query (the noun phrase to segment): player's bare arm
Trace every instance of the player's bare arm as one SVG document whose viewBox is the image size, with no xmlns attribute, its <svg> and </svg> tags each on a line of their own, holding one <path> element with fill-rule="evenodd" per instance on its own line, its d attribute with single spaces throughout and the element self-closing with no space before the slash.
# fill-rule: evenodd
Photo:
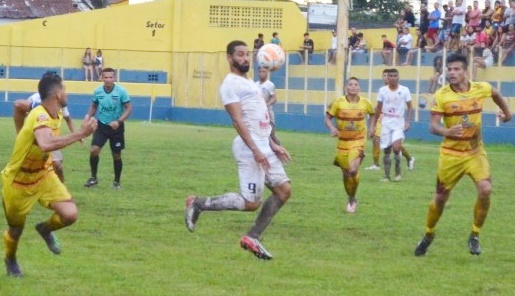
<svg viewBox="0 0 515 296">
<path fill-rule="evenodd" d="M 413 110 L 412 101 L 410 101 L 406 103 L 407 105 L 407 118 L 405 122 L 405 126 L 404 131 L 406 131 L 410 129 L 411 121 Z"/>
<path fill-rule="evenodd" d="M 431 114 L 430 132 L 433 134 L 446 137 L 459 137 L 463 136 L 463 127 L 461 124 L 455 125 L 449 128 L 445 128 L 441 123 L 442 115 L 440 114 Z"/>
<path fill-rule="evenodd" d="M 507 122 L 511 120 L 511 113 L 505 99 L 502 96 L 498 90 L 494 89 L 492 89 L 492 98 L 494 102 L 500 109 L 501 110 L 498 115 L 499 119 L 504 122 Z"/>
<path fill-rule="evenodd" d="M 271 95 L 268 102 L 267 103 L 267 107 L 269 107 L 276 103 L 277 102 L 277 98 L 275 94 L 273 95 Z"/>
<path fill-rule="evenodd" d="M 30 106 L 31 102 L 30 101 L 21 99 L 22 100 L 16 100 L 14 103 L 13 119 L 15 125 L 16 133 L 19 133 L 23 125 L 25 117 L 30 110 Z"/>
<path fill-rule="evenodd" d="M 110 122 L 109 125 L 115 130 L 119 128 L 121 122 L 125 121 L 131 114 L 132 112 L 132 104 L 129 102 L 128 102 L 124 104 L 124 111 L 120 117 L 119 116 L 118 120 Z"/>
<path fill-rule="evenodd" d="M 88 110 L 87 115 L 89 118 L 93 118 L 95 115 L 98 109 L 98 104 L 96 103 L 92 103 L 89 109 Z"/>
<path fill-rule="evenodd" d="M 339 132 L 337 128 L 335 127 L 334 127 L 332 119 L 333 119 L 333 115 L 332 117 L 331 115 L 326 113 L 325 117 L 324 122 L 326 126 L 329 130 L 332 137 L 336 137 L 339 136 Z"/>
<path fill-rule="evenodd" d="M 225 105 L 226 110 L 230 116 L 233 124 L 237 132 L 244 142 L 249 148 L 253 153 L 255 159 L 266 171 L 269 167 L 269 164 L 266 158 L 263 154 L 258 148 L 251 137 L 246 127 L 242 117 L 242 111 L 241 104 L 237 102 L 238 103 L 233 103 Z"/>
<path fill-rule="evenodd" d="M 270 141 L 270 146 L 273 152 L 274 151 L 276 155 L 279 159 L 280 159 L 282 163 L 287 163 L 291 161 L 291 156 L 288 151 L 284 147 L 277 144 L 271 138 Z"/>
<path fill-rule="evenodd" d="M 48 127 L 42 127 L 34 131 L 34 135 L 37 143 L 41 150 L 45 152 L 49 152 L 61 149 L 78 141 L 92 134 L 96 130 L 97 126 L 97 119 L 87 116 L 86 116 L 82 123 L 80 130 L 68 135 L 64 136 L 54 136 L 52 133 L 52 129 Z"/>
<path fill-rule="evenodd" d="M 382 113 L 382 109 L 383 103 L 378 101 L 375 112 L 375 116 L 372 116 L 370 121 L 369 132 L 369 137 L 372 138 L 376 135 L 375 134 L 376 124 L 379 118 Z"/>
</svg>

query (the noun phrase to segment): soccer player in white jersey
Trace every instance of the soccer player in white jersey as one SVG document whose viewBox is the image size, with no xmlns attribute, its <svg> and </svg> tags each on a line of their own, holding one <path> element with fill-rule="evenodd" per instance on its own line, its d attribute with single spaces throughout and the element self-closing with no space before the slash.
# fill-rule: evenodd
<svg viewBox="0 0 515 296">
<path fill-rule="evenodd" d="M 391 181 L 390 175 L 391 163 L 390 155 L 393 148 L 395 163 L 395 174 L 394 181 L 401 181 L 401 149 L 402 143 L 405 137 L 404 131 L 409 130 L 412 114 L 411 94 L 408 88 L 399 84 L 399 74 L 397 69 L 393 68 L 388 71 L 388 84 L 380 88 L 378 93 L 376 111 L 375 116 L 372 120 L 371 127 L 369 134 L 372 137 L 375 133 L 375 124 L 379 117 L 383 115 L 381 121 L 382 127 L 380 139 L 380 146 L 384 151 L 384 167 L 385 175 L 382 181 Z M 404 117 L 407 109 L 407 118 Z"/>
<path fill-rule="evenodd" d="M 25 100 L 16 100 L 14 103 L 14 108 L 13 117 L 15 125 L 16 132 L 19 133 L 23 125 L 25 118 L 31 110 L 41 104 L 41 98 L 39 93 L 35 93 Z M 64 182 L 63 160 L 63 156 L 61 150 L 51 151 L 53 169 L 61 181 Z M 67 106 L 62 106 L 62 112 L 63 116 L 71 133 L 75 133 L 75 128 L 74 124 Z M 82 143 L 82 140 L 79 141 Z"/>
<path fill-rule="evenodd" d="M 256 257 L 266 260 L 272 259 L 272 255 L 263 246 L 260 241 L 262 234 L 276 214 L 291 195 L 291 185 L 282 163 L 290 161 L 291 157 L 287 150 L 270 139 L 271 129 L 270 120 L 268 110 L 260 88 L 247 76 L 250 66 L 249 50 L 243 41 L 232 41 L 227 46 L 227 58 L 231 71 L 225 78 L 220 88 L 220 94 L 224 105 L 231 118 L 238 135 L 233 141 L 232 148 L 234 157 L 237 163 L 240 183 L 240 193 L 231 192 L 209 197 L 188 196 L 186 201 L 185 222 L 187 229 L 192 233 L 195 229 L 196 223 L 202 211 L 219 211 L 223 210 L 256 211 L 262 204 L 262 197 L 266 186 L 272 191 L 271 195 L 263 204 L 261 211 L 247 234 L 241 237 L 240 243 L 241 247 L 253 253 Z"/>
<path fill-rule="evenodd" d="M 271 138 L 276 144 L 280 145 L 280 142 L 275 133 L 275 115 L 273 110 L 273 106 L 277 100 L 276 94 L 275 87 L 274 83 L 268 79 L 269 75 L 269 71 L 264 68 L 259 68 L 259 81 L 256 81 L 256 85 L 261 88 L 263 97 L 267 105 L 270 118 L 270 123 L 272 126 Z"/>
</svg>

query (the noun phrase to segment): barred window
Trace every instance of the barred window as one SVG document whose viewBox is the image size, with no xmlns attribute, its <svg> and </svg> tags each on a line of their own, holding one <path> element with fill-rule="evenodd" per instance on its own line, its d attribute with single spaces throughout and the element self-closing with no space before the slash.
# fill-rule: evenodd
<svg viewBox="0 0 515 296">
<path fill-rule="evenodd" d="M 272 8 L 250 7 L 226 6 L 218 6 L 214 5 L 210 6 L 209 25 L 210 27 L 235 28 L 253 28 L 276 29 L 282 29 L 282 21 L 283 13 L 282 8 Z"/>
</svg>

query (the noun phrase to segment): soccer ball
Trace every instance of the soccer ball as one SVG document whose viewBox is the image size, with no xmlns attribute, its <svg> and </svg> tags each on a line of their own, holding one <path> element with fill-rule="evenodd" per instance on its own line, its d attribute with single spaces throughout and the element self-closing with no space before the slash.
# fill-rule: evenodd
<svg viewBox="0 0 515 296">
<path fill-rule="evenodd" d="M 259 50 L 256 56 L 256 60 L 259 68 L 264 68 L 270 71 L 275 71 L 279 69 L 284 65 L 285 61 L 285 53 L 283 49 L 278 45 L 270 43 L 262 46 Z"/>
<path fill-rule="evenodd" d="M 419 97 L 418 104 L 419 102 L 419 106 L 422 110 L 423 109 L 426 107 L 427 102 L 425 97 Z"/>
</svg>

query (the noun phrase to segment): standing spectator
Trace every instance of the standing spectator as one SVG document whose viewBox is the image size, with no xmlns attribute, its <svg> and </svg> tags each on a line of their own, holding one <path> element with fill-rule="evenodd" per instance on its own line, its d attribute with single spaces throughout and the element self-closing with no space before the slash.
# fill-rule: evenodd
<svg viewBox="0 0 515 296">
<path fill-rule="evenodd" d="M 491 49 L 493 53 L 496 60 L 498 60 L 499 56 L 499 52 L 500 52 L 499 48 L 502 46 L 502 42 L 504 38 L 505 33 L 503 27 L 498 27 L 497 30 L 496 29 L 491 37 L 493 39 L 491 42 Z"/>
<path fill-rule="evenodd" d="M 404 21 L 404 26 L 407 27 L 414 27 L 415 25 L 415 16 L 412 10 L 412 8 L 410 4 L 406 4 L 404 8 L 405 12 Z"/>
<path fill-rule="evenodd" d="M 429 206 L 426 222 L 426 230 L 425 234 L 416 247 L 414 255 L 419 257 L 425 255 L 435 236 L 435 228 L 443 212 L 452 190 L 461 178 L 466 175 L 470 176 L 474 182 L 477 191 L 472 228 L 468 241 L 469 254 L 478 255 L 482 252 L 479 242 L 479 235 L 487 216 L 490 205 L 490 196 L 492 189 L 491 172 L 483 142 L 481 133 L 483 107 L 490 98 L 502 111 L 498 116 L 503 123 L 511 120 L 511 114 L 508 106 L 502 95 L 487 82 L 470 82 L 467 73 L 467 57 L 460 55 L 452 55 L 446 60 L 450 79 L 450 83 L 436 93 L 431 113 L 430 130 L 433 134 L 444 137 L 440 150 L 436 189 L 433 199 Z"/>
<path fill-rule="evenodd" d="M 397 57 L 397 63 L 395 64 L 400 64 L 400 56 L 402 55 L 406 55 L 407 53 L 412 47 L 413 38 L 409 31 L 409 27 L 404 27 L 403 32 L 403 34 L 399 37 L 397 45 L 397 50 L 398 54 Z"/>
<path fill-rule="evenodd" d="M 242 248 L 251 252 L 260 259 L 269 260 L 273 258 L 272 254 L 267 251 L 259 240 L 275 216 L 290 197 L 291 193 L 290 181 L 282 164 L 291 160 L 288 151 L 269 139 L 271 129 L 268 116 L 268 111 L 259 89 L 253 81 L 246 76 L 250 67 L 246 44 L 241 41 L 232 41 L 227 46 L 227 60 L 231 71 L 225 78 L 220 88 L 220 96 L 238 134 L 232 143 L 233 155 L 237 163 L 240 186 L 240 192 L 231 192 L 209 197 L 188 196 L 186 201 L 185 220 L 186 227 L 190 232 L 194 231 L 200 214 L 205 211 L 256 211 L 261 206 L 261 211 L 247 234 L 241 237 L 240 244 Z M 265 189 L 265 184 L 272 191 L 270 196 L 263 204 L 262 199 Z"/>
<path fill-rule="evenodd" d="M 501 42 L 503 49 L 501 60 L 501 64 L 502 64 L 506 61 L 507 57 L 511 55 L 515 48 L 515 25 L 511 23 L 508 27 L 508 31 L 503 35 L 503 39 Z"/>
<path fill-rule="evenodd" d="M 115 71 L 111 68 L 105 68 L 102 73 L 103 85 L 95 89 L 92 103 L 87 114 L 90 117 L 94 117 L 98 110 L 98 128 L 94 133 L 91 145 L 89 163 L 90 161 L 91 176 L 84 185 L 86 187 L 91 187 L 98 184 L 97 175 L 99 159 L 99 155 L 103 146 L 109 140 L 113 159 L 114 175 L 113 189 L 121 189 L 120 181 L 123 165 L 121 152 L 125 148 L 124 125 L 124 121 L 128 119 L 132 111 L 132 106 L 130 98 L 126 90 L 115 82 Z"/>
<path fill-rule="evenodd" d="M 253 50 L 254 54 L 254 58 L 256 57 L 257 53 L 259 50 L 264 44 L 264 35 L 261 33 L 259 33 L 258 36 L 259 37 L 254 40 Z"/>
<path fill-rule="evenodd" d="M 334 64 L 336 63 L 336 57 L 338 46 L 338 42 L 337 33 L 334 29 L 332 32 L 331 48 L 329 52 L 329 63 Z"/>
<path fill-rule="evenodd" d="M 456 6 L 452 13 L 453 17 L 452 18 L 452 24 L 450 33 L 451 37 L 449 48 L 454 51 L 454 50 L 459 48 L 460 37 L 460 33 L 461 29 L 465 23 L 465 19 L 466 7 L 464 0 L 456 0 Z"/>
<path fill-rule="evenodd" d="M 419 28 L 423 36 L 424 35 L 427 33 L 429 26 L 430 19 L 429 18 L 429 12 L 428 12 L 426 4 L 422 2 L 420 5 L 420 13 Z"/>
<path fill-rule="evenodd" d="M 87 47 L 85 51 L 82 60 L 83 67 L 84 71 L 85 81 L 93 81 L 93 64 L 94 60 L 91 52 L 91 48 Z"/>
<path fill-rule="evenodd" d="M 472 80 L 475 81 L 477 76 L 477 69 L 480 68 L 485 68 L 490 67 L 494 64 L 494 59 L 492 51 L 488 48 L 484 42 L 480 44 L 482 48 L 483 49 L 481 57 L 474 57 L 473 62 L 472 76 Z"/>
<path fill-rule="evenodd" d="M 500 26 L 502 26 L 502 24 L 504 17 L 504 7 L 502 6 L 500 1 L 495 1 L 494 8 L 494 12 L 491 17 L 492 23 L 492 27 L 495 29 Z"/>
<path fill-rule="evenodd" d="M 468 25 L 469 23 L 470 14 L 472 11 L 472 6 L 468 5 L 466 9 L 465 18 L 465 25 Z"/>
<path fill-rule="evenodd" d="M 382 35 L 383 47 L 383 49 L 381 53 L 383 59 L 383 63 L 386 65 L 390 65 L 392 64 L 393 52 L 394 48 L 395 50 L 395 44 L 392 42 L 388 40 L 386 35 Z"/>
<path fill-rule="evenodd" d="M 467 26 L 466 26 L 460 39 L 460 49 L 462 54 L 468 57 L 471 51 L 474 47 L 476 39 L 476 34 L 473 27 Z"/>
<path fill-rule="evenodd" d="M 444 16 L 442 19 L 442 29 L 440 32 L 439 39 L 446 45 L 450 38 L 450 33 L 452 25 L 452 14 L 454 7 L 453 1 L 449 1 L 448 5 L 443 5 L 444 13 L 445 11 Z"/>
<path fill-rule="evenodd" d="M 94 68 L 97 75 L 99 81 L 103 80 L 102 79 L 102 72 L 103 68 L 104 60 L 102 53 L 102 52 L 99 48 L 96 53 L 96 55 L 94 63 Z"/>
<path fill-rule="evenodd" d="M 272 34 L 272 38 L 270 42 L 277 45 L 282 46 L 281 42 L 279 38 L 279 36 L 277 32 L 275 32 Z"/>
<path fill-rule="evenodd" d="M 357 29 L 353 27 L 351 29 L 351 34 L 349 38 L 349 43 L 348 45 L 350 50 L 354 49 L 358 40 L 358 36 Z"/>
<path fill-rule="evenodd" d="M 437 42 L 437 37 L 441 15 L 441 13 L 439 9 L 439 3 L 435 1 L 434 6 L 434 10 L 430 13 L 429 18 L 429 23 L 427 35 L 426 35 L 429 40 L 430 38 L 433 43 L 433 44 Z"/>
<path fill-rule="evenodd" d="M 333 164 L 341 169 L 343 177 L 343 182 L 344 188 L 348 201 L 346 209 L 348 213 L 355 213 L 357 205 L 356 193 L 360 182 L 359 168 L 365 155 L 364 151 L 367 135 L 367 115 L 374 115 L 374 110 L 370 101 L 366 98 L 360 96 L 359 79 L 352 77 L 348 79 L 346 86 L 346 95 L 338 98 L 331 103 L 330 108 L 326 112 L 324 123 L 329 130 L 331 137 L 338 137 L 337 152 Z M 332 121 L 336 117 L 336 124 Z"/>
<path fill-rule="evenodd" d="M 384 152 L 383 162 L 385 175 L 382 181 L 388 182 L 392 180 L 390 178 L 391 162 L 390 156 L 393 148 L 395 164 L 395 174 L 394 181 L 401 181 L 401 149 L 402 143 L 405 137 L 405 131 L 409 131 L 412 113 L 412 108 L 411 95 L 408 88 L 399 84 L 399 74 L 397 69 L 390 69 L 388 73 L 388 85 L 381 87 L 378 92 L 377 103 L 375 114 L 371 121 L 369 136 L 372 137 L 375 135 L 375 127 L 378 119 L 382 114 L 380 145 Z M 408 111 L 407 118 L 405 118 L 406 109 Z"/>
<path fill-rule="evenodd" d="M 416 47 L 410 49 L 407 53 L 405 62 L 402 64 L 403 66 L 407 65 L 411 65 L 414 55 L 417 54 L 419 49 L 423 52 L 425 51 L 425 48 L 427 44 L 427 40 L 426 39 L 419 28 L 417 28 L 416 31 L 417 40 L 416 43 Z"/>
<path fill-rule="evenodd" d="M 491 25 L 491 18 L 494 11 L 491 7 L 491 5 L 490 0 L 485 0 L 485 6 L 480 15 L 481 21 L 481 26 L 485 28 L 486 26 L 486 22 L 489 21 Z"/>
<path fill-rule="evenodd" d="M 400 35 L 402 35 L 404 24 L 405 10 L 403 9 L 401 9 L 399 13 L 398 19 L 393 24 L 397 31 L 396 42 L 397 42 Z"/>
<path fill-rule="evenodd" d="M 504 15 L 504 19 L 505 27 L 507 27 L 511 24 L 515 24 L 515 0 L 511 0 L 509 8 L 507 8 Z"/>
<path fill-rule="evenodd" d="M 71 225 L 78 219 L 78 209 L 70 193 L 51 168 L 51 158 L 48 154 L 52 151 L 64 148 L 90 135 L 96 129 L 97 123 L 94 118 L 84 118 L 80 130 L 66 136 L 58 136 L 61 122 L 60 112 L 62 107 L 67 105 L 67 95 L 62 79 L 57 75 L 43 75 L 38 84 L 38 91 L 42 99 L 41 104 L 33 109 L 27 116 L 22 128 L 16 137 L 11 158 L 1 173 L 2 186 L 2 198 L 5 217 L 8 227 L 3 236 L 5 251 L 4 261 L 8 276 L 15 277 L 22 277 L 23 273 L 18 264 L 16 256 L 19 242 L 29 214 L 36 203 L 40 204 L 53 212 L 48 219 L 37 224 L 35 228 L 46 244 L 49 250 L 56 255 L 61 253 L 61 247 L 54 232 Z"/>
<path fill-rule="evenodd" d="M 256 81 L 256 85 L 261 89 L 263 97 L 267 106 L 269 115 L 270 122 L 272 129 L 270 137 L 277 145 L 280 145 L 280 140 L 276 137 L 275 130 L 276 132 L 275 115 L 273 110 L 273 106 L 277 101 L 275 84 L 269 80 L 269 71 L 264 68 L 260 68 L 258 73 L 259 77 L 259 81 Z"/>
<path fill-rule="evenodd" d="M 477 0 L 473 2 L 473 7 L 468 16 L 469 16 L 469 18 L 468 25 L 474 28 L 474 29 L 479 26 L 481 25 L 481 19 L 480 14 L 481 16 L 481 11 L 478 6 L 478 2 Z"/>
<path fill-rule="evenodd" d="M 304 37 L 303 43 L 300 47 L 300 49 L 299 53 L 301 57 L 301 63 L 310 63 L 308 62 L 311 58 L 311 56 L 314 50 L 314 43 L 312 39 L 310 39 L 309 33 L 305 32 Z M 306 54 L 307 56 L 307 61 L 306 58 Z"/>
</svg>

